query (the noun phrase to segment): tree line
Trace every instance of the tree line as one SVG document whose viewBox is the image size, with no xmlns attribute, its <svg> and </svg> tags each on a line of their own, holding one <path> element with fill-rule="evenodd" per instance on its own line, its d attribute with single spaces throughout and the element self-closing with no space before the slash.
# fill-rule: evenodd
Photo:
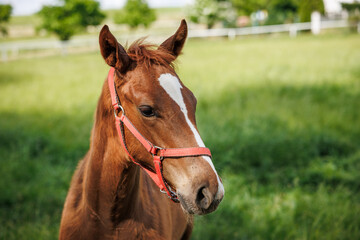
<svg viewBox="0 0 360 240">
<path fill-rule="evenodd" d="M 92 0 L 60 0 L 58 5 L 46 5 L 36 14 L 42 19 L 41 24 L 37 27 L 38 31 L 43 29 L 50 33 L 55 34 L 60 40 L 64 41 L 68 40 L 77 33 L 85 31 L 88 26 L 97 26 L 101 24 L 106 17 L 105 13 L 101 11 L 99 2 Z M 127 0 L 124 8 L 119 11 L 114 18 L 114 22 L 120 24 L 127 24 L 132 29 L 136 28 L 140 26 L 149 27 L 151 23 L 155 21 L 156 17 L 154 9 L 150 8 L 145 0 Z M 9 21 L 11 15 L 12 9 L 11 5 L 3 4 L 0 7 L 0 30 L 5 36 L 7 32 L 4 24 Z"/>
<path fill-rule="evenodd" d="M 195 0 L 194 4 L 187 9 L 189 20 L 195 23 L 205 24 L 208 28 L 212 28 L 216 24 L 222 24 L 223 27 L 237 27 L 239 16 L 247 17 L 253 20 L 249 24 L 255 25 L 262 24 L 277 24 L 297 22 L 309 22 L 312 11 L 318 11 L 324 14 L 324 7 L 323 0 Z M 100 4 L 95 0 L 59 0 L 59 5 L 46 5 L 37 13 L 42 20 L 37 30 L 43 29 L 50 33 L 57 35 L 60 40 L 64 41 L 68 40 L 78 32 L 85 31 L 88 26 L 95 26 L 100 25 L 106 16 L 100 9 Z M 156 19 L 155 11 L 148 6 L 146 0 L 127 0 L 125 6 L 117 12 L 113 20 L 118 24 L 127 24 L 132 30 L 140 26 L 149 27 Z M 5 23 L 9 21 L 11 15 L 12 9 L 11 5 L 3 5 L 0 5 L 0 32 L 3 36 L 7 33 Z M 360 0 L 358 0 L 352 4 L 344 3 L 343 8 L 348 10 L 352 17 L 352 21 L 360 22 Z"/>
<path fill-rule="evenodd" d="M 195 4 L 190 8 L 190 18 L 193 22 L 206 24 L 208 28 L 212 28 L 216 23 L 220 23 L 225 27 L 232 26 L 230 27 L 235 27 L 237 23 L 236 21 L 239 16 L 251 16 L 256 18 L 255 13 L 261 11 L 267 16 L 262 19 L 261 24 L 277 24 L 299 22 L 306 22 L 310 21 L 311 13 L 314 11 L 319 11 L 320 13 L 324 13 L 324 7 L 323 0 L 195 0 Z"/>
</svg>

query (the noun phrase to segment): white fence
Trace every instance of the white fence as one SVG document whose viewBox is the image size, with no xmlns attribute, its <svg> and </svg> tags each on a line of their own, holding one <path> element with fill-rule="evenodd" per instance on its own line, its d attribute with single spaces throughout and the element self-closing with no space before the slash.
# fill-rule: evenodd
<svg viewBox="0 0 360 240">
<path fill-rule="evenodd" d="M 57 40 L 41 41 L 28 41 L 5 43 L 0 44 L 1 58 L 2 61 L 19 58 L 20 52 L 32 51 L 55 50 L 59 53 L 64 54 L 70 49 L 82 48 L 91 49 L 98 49 L 98 39 L 94 37 L 91 38 L 70 40 L 65 44 Z M 290 36 L 295 37 L 298 31 L 307 30 L 312 30 L 313 25 L 310 21 L 305 23 L 300 23 L 276 25 L 237 28 L 219 29 L 212 29 L 190 30 L 189 33 L 189 38 L 227 37 L 232 40 L 237 36 L 251 35 L 275 33 L 289 32 Z M 349 23 L 345 20 L 340 20 L 336 21 L 322 21 L 316 26 L 322 29 L 328 29 L 349 27 Z M 134 39 L 135 36 L 128 35 L 127 39 L 129 40 Z M 360 31 L 360 23 L 358 26 L 358 31 Z"/>
<path fill-rule="evenodd" d="M 248 35 L 253 35 L 273 33 L 289 32 L 290 36 L 296 36 L 298 31 L 307 30 L 312 30 L 312 22 L 308 22 L 304 23 L 285 24 L 277 25 L 259 26 L 239 28 L 218 29 L 214 29 L 194 30 L 189 32 L 189 38 L 214 37 L 222 37 L 226 36 L 231 39 L 237 36 Z M 320 22 L 320 29 L 324 29 L 339 28 L 349 27 L 348 21 L 344 20 L 339 20 L 337 21 L 324 21 Z"/>
</svg>

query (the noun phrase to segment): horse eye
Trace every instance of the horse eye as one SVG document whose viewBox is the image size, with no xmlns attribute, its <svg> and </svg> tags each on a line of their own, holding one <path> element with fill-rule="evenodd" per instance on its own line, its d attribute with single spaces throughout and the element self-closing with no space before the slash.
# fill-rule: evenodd
<svg viewBox="0 0 360 240">
<path fill-rule="evenodd" d="M 151 117 L 155 116 L 155 112 L 153 108 L 151 106 L 143 105 L 138 107 L 142 115 L 146 117 Z"/>
</svg>

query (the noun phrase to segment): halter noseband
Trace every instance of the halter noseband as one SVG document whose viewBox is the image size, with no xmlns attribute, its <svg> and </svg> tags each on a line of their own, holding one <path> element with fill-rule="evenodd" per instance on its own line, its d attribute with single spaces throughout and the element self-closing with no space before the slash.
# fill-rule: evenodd
<svg viewBox="0 0 360 240">
<path fill-rule="evenodd" d="M 166 158 L 177 158 L 181 157 L 202 156 L 207 156 L 211 157 L 211 153 L 209 149 L 204 147 L 176 148 L 162 148 L 157 146 L 153 144 L 144 137 L 140 133 L 126 116 L 123 108 L 120 103 L 115 87 L 114 77 L 115 75 L 115 69 L 111 68 L 107 78 L 111 96 L 112 104 L 114 108 L 115 122 L 117 131 L 121 140 L 121 143 L 125 151 L 130 158 L 133 162 L 141 167 L 152 179 L 160 189 L 161 192 L 166 193 L 171 200 L 175 202 L 179 202 L 177 195 L 171 188 L 167 183 L 163 175 L 162 170 L 162 161 Z M 127 148 L 124 133 L 124 124 L 128 129 L 153 157 L 153 161 L 155 169 L 155 173 L 139 163 L 132 157 Z M 119 118 L 118 114 L 121 110 L 121 115 Z"/>
</svg>

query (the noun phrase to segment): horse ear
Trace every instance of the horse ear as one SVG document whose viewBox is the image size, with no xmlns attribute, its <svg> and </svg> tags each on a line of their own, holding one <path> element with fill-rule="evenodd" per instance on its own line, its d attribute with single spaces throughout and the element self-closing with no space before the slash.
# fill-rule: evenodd
<svg viewBox="0 0 360 240">
<path fill-rule="evenodd" d="M 187 24 L 184 18 L 175 34 L 170 37 L 162 43 L 159 47 L 159 49 L 163 49 L 169 52 L 176 57 L 180 54 L 185 42 L 187 35 L 188 30 L 187 29 Z"/>
<path fill-rule="evenodd" d="M 105 61 L 109 66 L 113 67 L 122 73 L 126 72 L 131 62 L 131 60 L 126 51 L 117 41 L 116 39 L 110 31 L 107 25 L 104 25 L 104 26 L 100 32 L 99 37 L 99 41 L 101 53 Z"/>
</svg>

